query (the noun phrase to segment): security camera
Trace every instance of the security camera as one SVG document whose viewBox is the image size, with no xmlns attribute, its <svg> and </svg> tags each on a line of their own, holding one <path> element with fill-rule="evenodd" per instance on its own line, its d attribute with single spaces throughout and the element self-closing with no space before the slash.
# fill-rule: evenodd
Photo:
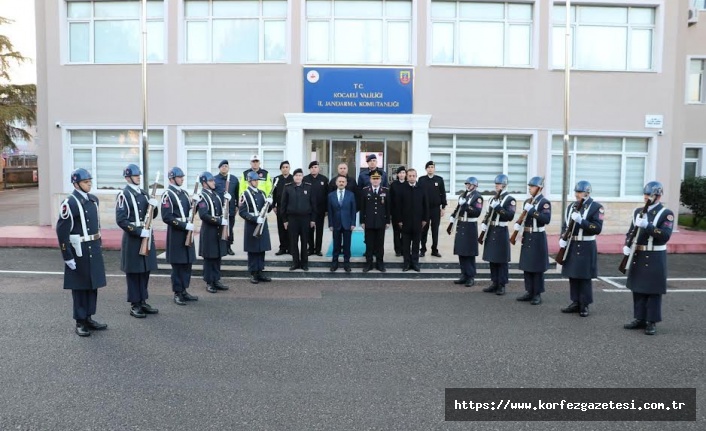
<svg viewBox="0 0 706 431">
<path fill-rule="evenodd" d="M 55 121 L 55 127 L 57 128 L 61 128 L 61 122 L 57 121 L 56 123 Z"/>
<path fill-rule="evenodd" d="M 663 136 L 664 134 L 664 130 L 658 130 L 657 134 L 660 136 Z"/>
</svg>

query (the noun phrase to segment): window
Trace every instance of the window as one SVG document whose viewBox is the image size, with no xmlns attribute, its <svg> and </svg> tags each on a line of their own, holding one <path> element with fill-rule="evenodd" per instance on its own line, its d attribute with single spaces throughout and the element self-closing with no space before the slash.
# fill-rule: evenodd
<svg viewBox="0 0 706 431">
<path fill-rule="evenodd" d="M 447 191 L 452 194 L 465 189 L 465 180 L 470 176 L 476 177 L 479 182 L 479 190 L 485 193 L 491 193 L 494 189 L 494 180 L 497 175 L 503 173 L 507 174 L 509 178 L 508 190 L 512 193 L 526 193 L 526 185 L 528 178 L 528 162 L 531 140 L 530 136 L 493 135 L 489 136 L 465 135 L 430 135 L 429 143 L 431 158 L 435 163 L 437 173 L 443 177 L 449 186 Z"/>
<path fill-rule="evenodd" d="M 252 155 L 257 154 L 261 157 L 261 167 L 271 172 L 270 178 L 280 174 L 277 173 L 280 162 L 284 160 L 286 137 L 285 132 L 231 131 L 184 131 L 184 144 L 186 152 L 186 172 L 187 178 L 196 178 L 199 173 L 206 171 L 215 173 L 219 162 L 225 159 L 229 161 L 230 172 L 240 178 L 242 172 L 250 168 L 250 159 Z"/>
<path fill-rule="evenodd" d="M 320 64 L 411 64 L 412 40 L 412 0 L 306 0 L 306 62 Z"/>
<path fill-rule="evenodd" d="M 683 179 L 693 178 L 701 175 L 701 170 L 700 165 L 702 150 L 701 148 L 685 148 L 684 158 L 683 175 Z"/>
<path fill-rule="evenodd" d="M 532 41 L 533 5 L 525 3 L 496 3 L 465 1 L 435 1 L 431 1 L 432 46 L 432 64 L 446 64 L 476 66 L 530 66 L 532 61 Z"/>
<path fill-rule="evenodd" d="M 68 38 L 68 63 L 116 64 L 121 63 L 141 63 L 142 37 L 141 22 L 142 6 L 140 0 L 108 1 L 77 1 L 67 0 Z M 164 62 L 165 42 L 164 17 L 164 1 L 150 0 L 147 4 L 147 61 L 159 63 Z"/>
<path fill-rule="evenodd" d="M 706 74 L 706 59 L 691 59 L 689 63 L 689 75 L 687 85 L 687 89 L 688 93 L 687 98 L 688 103 L 706 103 L 706 87 L 704 82 Z"/>
<path fill-rule="evenodd" d="M 653 60 L 653 43 L 655 28 L 655 8 L 648 7 L 571 6 L 571 25 L 572 45 L 570 50 L 572 68 L 587 70 L 635 71 L 650 71 L 654 69 Z M 564 68 L 566 6 L 554 5 L 553 10 L 553 43 L 552 56 L 554 68 Z"/>
<path fill-rule="evenodd" d="M 696 0 L 696 4 L 698 9 L 702 10 L 706 10 L 706 0 Z"/>
<path fill-rule="evenodd" d="M 643 138 L 603 137 L 581 136 L 570 138 L 569 144 L 570 184 L 573 191 L 573 186 L 577 181 L 586 180 L 592 184 L 593 191 L 597 196 L 621 198 L 642 196 L 642 192 L 646 177 L 647 163 L 649 152 L 649 139 Z M 562 191 L 563 165 L 563 135 L 554 135 L 552 143 L 551 154 L 551 175 L 550 190 L 553 195 L 561 195 Z M 570 197 L 574 192 L 569 191 Z"/>
<path fill-rule="evenodd" d="M 186 0 L 185 5 L 185 27 L 186 47 L 185 60 L 189 63 L 248 63 L 285 62 L 287 53 L 287 23 L 288 5 L 286 0 Z"/>
<path fill-rule="evenodd" d="M 73 164 L 72 170 L 78 168 L 86 168 L 92 172 L 94 189 L 123 189 L 126 183 L 122 174 L 123 170 L 128 164 L 133 163 L 142 166 L 142 130 L 70 130 L 70 142 Z M 143 172 L 142 180 L 152 184 L 156 172 L 159 171 L 161 179 L 166 174 L 164 160 L 164 132 L 160 130 L 152 130 L 148 132 L 149 155 L 149 173 Z"/>
</svg>

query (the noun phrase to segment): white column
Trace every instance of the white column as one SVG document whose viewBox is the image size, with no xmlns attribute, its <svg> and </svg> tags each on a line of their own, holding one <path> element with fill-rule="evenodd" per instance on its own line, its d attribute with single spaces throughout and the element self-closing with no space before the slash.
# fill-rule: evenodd
<svg viewBox="0 0 706 431">
<path fill-rule="evenodd" d="M 288 126 L 286 138 L 285 159 L 289 161 L 292 171 L 297 168 L 302 168 L 305 172 L 309 172 L 302 165 L 304 159 L 303 155 L 304 151 L 304 142 L 303 129 L 295 127 L 291 128 Z"/>
<path fill-rule="evenodd" d="M 424 166 L 430 158 L 429 145 L 429 124 L 432 117 L 428 115 L 418 115 L 413 117 L 412 124 L 411 161 L 411 166 L 407 166 L 407 169 L 411 167 L 415 169 L 422 175 L 424 171 Z"/>
</svg>

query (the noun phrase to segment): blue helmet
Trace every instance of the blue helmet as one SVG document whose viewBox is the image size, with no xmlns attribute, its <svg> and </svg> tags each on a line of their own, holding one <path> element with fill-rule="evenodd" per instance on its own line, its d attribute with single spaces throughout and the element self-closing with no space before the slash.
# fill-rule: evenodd
<svg viewBox="0 0 706 431">
<path fill-rule="evenodd" d="M 183 177 L 185 176 L 183 170 L 180 168 L 175 166 L 171 168 L 168 172 L 168 179 L 172 179 L 178 177 Z"/>
<path fill-rule="evenodd" d="M 580 180 L 582 181 L 577 182 L 575 187 L 574 190 L 576 192 L 582 192 L 590 194 L 592 192 L 592 188 L 590 183 L 589 182 L 585 180 Z"/>
<path fill-rule="evenodd" d="M 660 182 L 656 181 L 652 181 L 647 183 L 644 187 L 643 192 L 645 195 L 649 195 L 652 196 L 652 195 L 661 196 L 663 193 L 663 186 Z"/>
<path fill-rule="evenodd" d="M 130 164 L 124 169 L 123 174 L 124 177 L 137 176 L 142 175 L 140 168 L 136 165 L 134 164 Z"/>
<path fill-rule="evenodd" d="M 508 176 L 503 174 L 500 174 L 496 176 L 494 182 L 496 184 L 502 184 L 503 186 L 507 186 L 508 184 Z"/>
<path fill-rule="evenodd" d="M 256 172 L 252 171 L 250 171 L 247 175 L 247 181 L 260 180 L 259 176 Z"/>
<path fill-rule="evenodd" d="M 207 182 L 214 179 L 213 175 L 209 172 L 208 171 L 204 171 L 199 177 L 199 182 L 202 183 Z"/>
<path fill-rule="evenodd" d="M 474 177 L 470 176 L 472 177 L 468 177 L 465 181 L 465 184 L 470 184 L 476 187 L 478 187 L 478 180 Z"/>
<path fill-rule="evenodd" d="M 544 179 L 543 177 L 535 176 L 536 177 L 532 177 L 528 182 L 529 187 L 530 186 L 534 186 L 542 188 L 544 183 Z"/>
<path fill-rule="evenodd" d="M 93 178 L 88 170 L 81 168 L 77 168 L 79 169 L 74 170 L 71 175 L 71 182 L 75 184 L 76 183 L 86 180 L 90 180 Z"/>
</svg>

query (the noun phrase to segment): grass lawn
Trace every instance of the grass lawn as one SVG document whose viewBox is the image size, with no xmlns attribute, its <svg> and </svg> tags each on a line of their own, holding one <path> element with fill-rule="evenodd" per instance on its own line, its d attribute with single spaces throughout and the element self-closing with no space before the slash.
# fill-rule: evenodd
<svg viewBox="0 0 706 431">
<path fill-rule="evenodd" d="M 689 214 L 684 214 L 678 216 L 679 225 L 686 228 L 704 231 L 706 231 L 706 220 L 701 220 L 698 226 L 693 226 L 693 216 Z"/>
</svg>

